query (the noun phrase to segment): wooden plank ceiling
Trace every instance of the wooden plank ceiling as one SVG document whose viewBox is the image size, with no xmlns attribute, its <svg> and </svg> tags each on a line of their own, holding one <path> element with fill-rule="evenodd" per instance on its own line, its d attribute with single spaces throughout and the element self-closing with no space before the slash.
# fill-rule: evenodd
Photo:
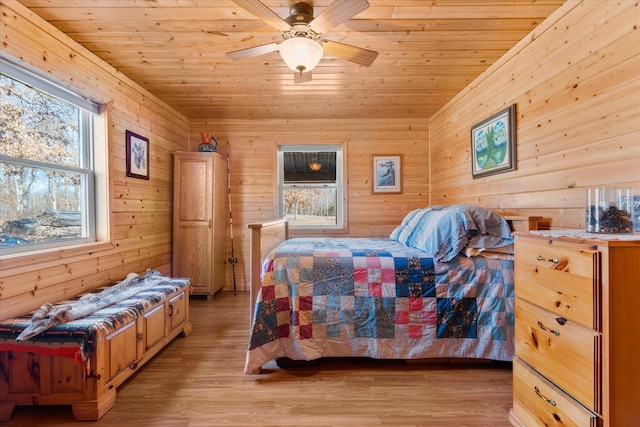
<svg viewBox="0 0 640 427">
<path fill-rule="evenodd" d="M 355 118 L 377 119 L 384 118 L 427 119 L 561 5 L 565 0 L 369 0 L 370 7 L 350 20 L 325 33 L 325 38 L 377 51 L 379 55 L 371 67 L 364 67 L 326 55 L 313 71 L 313 81 L 294 85 L 293 73 L 284 64 L 277 51 L 236 63 L 224 55 L 228 52 L 282 40 L 281 34 L 229 0 L 19 0 L 24 5 L 167 103 L 190 119 L 248 119 L 252 120 L 321 118 L 326 119 Z M 265 5 L 284 18 L 289 15 L 289 0 L 262 0 Z M 316 16 L 334 0 L 316 0 L 314 4 Z"/>
</svg>

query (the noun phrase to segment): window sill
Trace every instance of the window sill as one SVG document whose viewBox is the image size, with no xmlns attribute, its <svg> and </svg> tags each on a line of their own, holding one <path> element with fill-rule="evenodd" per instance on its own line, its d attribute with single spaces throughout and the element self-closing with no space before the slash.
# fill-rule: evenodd
<svg viewBox="0 0 640 427">
<path fill-rule="evenodd" d="M 44 250 L 39 250 L 26 253 L 3 255 L 0 256 L 1 266 L 1 270 L 5 271 L 12 268 L 30 266 L 34 269 L 41 268 L 41 264 L 56 261 L 60 263 L 75 257 L 91 255 L 96 252 L 106 251 L 115 248 L 111 242 L 96 242 L 80 244 L 61 248 L 56 248 Z"/>
<path fill-rule="evenodd" d="M 289 231 L 291 237 L 324 237 L 341 236 L 343 237 L 349 233 L 348 227 L 332 229 L 319 229 L 291 228 L 290 226 Z"/>
</svg>

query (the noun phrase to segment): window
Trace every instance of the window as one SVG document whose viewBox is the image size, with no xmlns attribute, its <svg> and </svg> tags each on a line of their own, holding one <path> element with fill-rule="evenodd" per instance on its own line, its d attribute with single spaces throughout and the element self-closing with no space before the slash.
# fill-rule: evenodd
<svg viewBox="0 0 640 427">
<path fill-rule="evenodd" d="M 341 146 L 312 145 L 314 146 L 280 146 L 278 153 L 278 162 L 280 197 L 280 217 L 287 219 L 291 228 L 298 229 L 343 229 L 345 224 L 344 213 L 342 150 Z"/>
<path fill-rule="evenodd" d="M 0 247 L 2 254 L 17 253 L 40 249 L 95 241 L 95 200 L 93 150 L 93 120 L 100 107 L 12 61 L 1 58 L 0 87 Z"/>
</svg>

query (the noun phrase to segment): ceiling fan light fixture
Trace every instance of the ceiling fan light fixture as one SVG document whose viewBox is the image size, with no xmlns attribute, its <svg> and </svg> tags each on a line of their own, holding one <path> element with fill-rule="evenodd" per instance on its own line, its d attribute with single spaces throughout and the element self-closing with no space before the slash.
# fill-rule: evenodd
<svg viewBox="0 0 640 427">
<path fill-rule="evenodd" d="M 315 68 L 324 55 L 323 47 L 317 42 L 311 39 L 304 37 L 293 37 L 283 41 L 280 45 L 279 50 L 281 56 L 287 66 L 295 72 L 308 72 Z"/>
</svg>

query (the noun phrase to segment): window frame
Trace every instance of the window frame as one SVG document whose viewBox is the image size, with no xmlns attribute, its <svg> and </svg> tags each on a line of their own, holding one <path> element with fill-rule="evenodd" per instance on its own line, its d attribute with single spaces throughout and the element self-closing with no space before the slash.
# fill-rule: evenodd
<svg viewBox="0 0 640 427">
<path fill-rule="evenodd" d="M 336 194 L 336 225 L 308 225 L 304 226 L 291 224 L 288 225 L 292 232 L 299 231 L 304 231 L 308 233 L 319 232 L 319 233 L 330 232 L 347 232 L 347 213 L 345 184 L 344 149 L 343 145 L 339 144 L 283 144 L 278 146 L 277 155 L 277 175 L 278 197 L 278 208 L 279 218 L 284 218 L 284 191 L 285 187 L 284 176 L 284 152 L 335 152 L 336 156 L 336 180 L 335 184 Z M 327 188 L 328 183 L 318 183 L 319 187 Z"/>
<path fill-rule="evenodd" d="M 105 244 L 99 241 L 99 236 L 105 238 L 105 233 L 100 231 L 98 221 L 107 219 L 108 213 L 98 211 L 105 208 L 104 203 L 97 198 L 104 198 L 105 189 L 98 188 L 96 180 L 96 173 L 106 169 L 105 165 L 98 165 L 95 160 L 95 154 L 99 148 L 106 146 L 106 136 L 97 137 L 96 128 L 103 127 L 105 118 L 103 106 L 83 96 L 68 89 L 61 83 L 37 69 L 22 63 L 3 53 L 0 57 L 2 74 L 33 89 L 71 104 L 79 110 L 78 133 L 79 142 L 78 151 L 78 166 L 74 167 L 14 157 L 0 153 L 0 161 L 26 167 L 79 174 L 82 203 L 82 233 L 80 237 L 60 239 L 56 241 L 3 247 L 0 253 L 0 259 L 18 259 L 24 256 L 33 261 L 32 255 L 54 250 L 57 255 L 61 251 L 91 244 Z M 102 229 L 108 229 L 108 224 L 103 224 Z"/>
</svg>

